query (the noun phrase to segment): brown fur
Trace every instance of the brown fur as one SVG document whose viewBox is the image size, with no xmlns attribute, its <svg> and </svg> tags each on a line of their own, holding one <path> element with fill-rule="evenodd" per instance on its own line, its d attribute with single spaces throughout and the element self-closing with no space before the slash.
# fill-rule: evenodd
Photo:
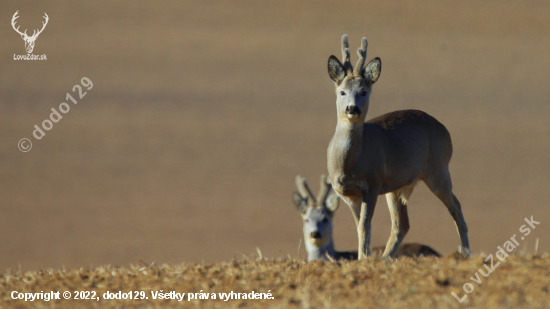
<svg viewBox="0 0 550 309">
<path fill-rule="evenodd" d="M 392 223 L 391 235 L 386 246 L 383 257 L 392 257 L 396 255 L 404 238 L 410 227 L 407 210 L 407 202 L 418 180 L 424 181 L 429 188 L 445 205 L 454 219 L 465 255 L 469 255 L 468 229 L 461 210 L 461 205 L 452 191 L 452 183 L 448 167 L 453 151 L 451 137 L 445 126 L 427 113 L 416 110 L 395 111 L 365 122 L 369 106 L 369 99 L 373 84 L 379 79 L 381 71 L 381 62 L 379 58 L 375 58 L 367 64 L 365 68 L 357 67 L 352 71 L 347 68 L 350 64 L 348 58 L 343 65 L 332 55 L 328 62 L 328 72 L 336 87 L 337 126 L 327 152 L 327 165 L 329 173 L 329 179 L 334 189 L 350 207 L 357 227 L 359 243 L 359 258 L 363 259 L 370 253 L 371 222 L 379 194 L 385 194 L 390 212 Z M 364 38 L 365 50 L 360 49 L 360 60 L 357 64 L 362 66 L 367 44 Z M 347 36 L 343 35 L 342 48 L 347 59 Z"/>
<path fill-rule="evenodd" d="M 395 256 L 395 258 L 407 257 L 411 257 L 411 258 L 424 256 L 425 257 L 442 257 L 442 255 L 435 250 L 429 246 L 417 243 L 403 243 L 400 247 Z M 351 260 L 357 260 L 358 256 L 357 251 L 338 251 L 337 254 L 338 259 Z M 377 256 L 381 256 L 384 251 L 386 246 L 380 246 L 372 248 L 373 255 Z"/>
</svg>

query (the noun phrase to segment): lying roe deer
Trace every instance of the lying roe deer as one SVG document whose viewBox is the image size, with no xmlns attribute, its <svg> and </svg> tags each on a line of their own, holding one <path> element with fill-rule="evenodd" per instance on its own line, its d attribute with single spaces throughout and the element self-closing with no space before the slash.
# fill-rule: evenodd
<svg viewBox="0 0 550 309">
<path fill-rule="evenodd" d="M 358 257 L 357 251 L 336 251 L 334 247 L 332 218 L 339 206 L 339 199 L 337 194 L 331 192 L 331 185 L 327 182 L 327 178 L 323 175 L 321 178 L 321 184 L 320 191 L 317 198 L 314 197 L 305 179 L 300 176 L 296 176 L 296 184 L 300 193 L 294 193 L 293 198 L 297 211 L 301 214 L 303 221 L 303 228 L 306 250 L 308 253 L 308 261 L 319 260 L 339 259 L 354 260 Z M 396 257 L 404 257 L 431 256 L 440 257 L 441 255 L 429 246 L 415 243 L 402 244 L 396 254 Z M 373 252 L 379 255 L 384 251 L 384 246 L 373 248 Z"/>
<path fill-rule="evenodd" d="M 434 118 L 426 113 L 416 110 L 405 110 L 392 112 L 365 122 L 372 86 L 379 78 L 381 71 L 381 59 L 375 58 L 364 67 L 368 43 L 366 38 L 362 39 L 361 46 L 358 50 L 359 59 L 354 69 L 351 62 L 347 35 L 343 35 L 342 42 L 343 65 L 333 54 L 328 61 L 328 73 L 336 87 L 337 126 L 327 151 L 329 178 L 335 190 L 349 206 L 356 223 L 359 241 L 359 259 L 365 259 L 370 253 L 371 222 L 378 196 L 385 193 L 392 221 L 391 234 L 382 257 L 394 257 L 409 227 L 407 208 L 407 202 L 418 180 L 424 181 L 431 191 L 444 203 L 454 220 L 461 240 L 462 252 L 467 257 L 470 251 L 467 233 L 468 229 L 461 210 L 461 205 L 453 193 L 451 179 L 448 166 L 452 155 L 452 146 L 450 134 L 444 126 Z"/>
</svg>

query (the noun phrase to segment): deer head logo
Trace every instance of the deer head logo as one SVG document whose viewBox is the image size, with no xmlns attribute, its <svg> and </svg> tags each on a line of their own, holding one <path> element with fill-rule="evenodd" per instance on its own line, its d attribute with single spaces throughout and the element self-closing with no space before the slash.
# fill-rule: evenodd
<svg viewBox="0 0 550 309">
<path fill-rule="evenodd" d="M 21 16 L 17 16 L 18 12 L 17 10 L 13 16 L 11 23 L 14 30 L 21 35 L 22 38 L 25 42 L 25 47 L 27 51 L 27 53 L 32 53 L 33 50 L 35 45 L 35 41 L 40 33 L 43 31 L 48 22 L 49 18 L 47 14 L 45 12 L 45 22 L 43 22 L 43 26 L 42 29 L 37 32 L 37 30 L 33 30 L 33 35 L 29 37 L 26 33 L 27 29 L 23 33 L 19 31 L 19 25 L 16 29 L 15 22 L 16 24 L 15 20 Z"/>
</svg>

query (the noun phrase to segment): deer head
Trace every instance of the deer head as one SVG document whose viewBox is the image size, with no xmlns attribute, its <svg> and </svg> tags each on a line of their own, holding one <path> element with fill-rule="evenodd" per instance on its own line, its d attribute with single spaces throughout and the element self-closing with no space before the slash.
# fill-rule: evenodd
<svg viewBox="0 0 550 309">
<path fill-rule="evenodd" d="M 332 218 L 339 205 L 339 199 L 336 193 L 330 195 L 332 187 L 324 174 L 321 178 L 321 188 L 317 198 L 315 198 L 306 181 L 306 179 L 299 176 L 296 177 L 296 184 L 300 193 L 294 193 L 293 198 L 297 210 L 302 216 L 304 224 L 303 229 L 306 247 L 310 246 L 319 248 L 329 244 L 332 240 Z"/>
<path fill-rule="evenodd" d="M 370 94 L 372 90 L 372 85 L 378 80 L 381 70 L 381 60 L 377 57 L 371 61 L 364 67 L 367 51 L 368 42 L 366 38 L 362 38 L 361 46 L 357 51 L 359 59 L 354 69 L 351 63 L 348 38 L 344 33 L 341 40 L 342 44 L 342 50 L 343 64 L 333 55 L 329 57 L 328 64 L 328 72 L 330 77 L 336 86 L 337 104 L 338 116 L 341 120 L 353 123 L 363 123 L 368 110 Z"/>
<path fill-rule="evenodd" d="M 21 35 L 22 38 L 25 42 L 25 46 L 27 53 L 32 53 L 33 49 L 34 49 L 35 41 L 40 33 L 43 31 L 48 22 L 49 18 L 47 14 L 45 12 L 45 22 L 43 22 L 43 25 L 42 29 L 37 32 L 37 30 L 33 30 L 33 35 L 29 37 L 26 33 L 27 29 L 23 33 L 19 31 L 19 25 L 16 29 L 15 22 L 16 24 L 15 20 L 21 16 L 17 16 L 18 12 L 17 10 L 16 12 L 13 16 L 11 23 L 14 30 Z"/>
</svg>

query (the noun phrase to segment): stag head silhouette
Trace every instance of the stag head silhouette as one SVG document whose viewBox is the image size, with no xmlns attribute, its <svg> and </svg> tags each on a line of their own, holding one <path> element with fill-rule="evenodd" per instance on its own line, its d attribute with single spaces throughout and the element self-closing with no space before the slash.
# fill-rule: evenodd
<svg viewBox="0 0 550 309">
<path fill-rule="evenodd" d="M 45 12 L 45 22 L 43 22 L 43 26 L 42 29 L 37 32 L 37 30 L 33 30 L 33 35 L 29 37 L 26 33 L 27 29 L 23 32 L 19 31 L 19 25 L 16 29 L 15 24 L 15 20 L 21 16 L 17 16 L 18 12 L 17 10 L 13 16 L 11 23 L 14 30 L 21 35 L 22 38 L 25 42 L 25 47 L 27 51 L 27 53 L 32 53 L 33 50 L 35 45 L 35 41 L 40 33 L 43 31 L 48 22 L 49 18 L 47 14 Z"/>
</svg>

